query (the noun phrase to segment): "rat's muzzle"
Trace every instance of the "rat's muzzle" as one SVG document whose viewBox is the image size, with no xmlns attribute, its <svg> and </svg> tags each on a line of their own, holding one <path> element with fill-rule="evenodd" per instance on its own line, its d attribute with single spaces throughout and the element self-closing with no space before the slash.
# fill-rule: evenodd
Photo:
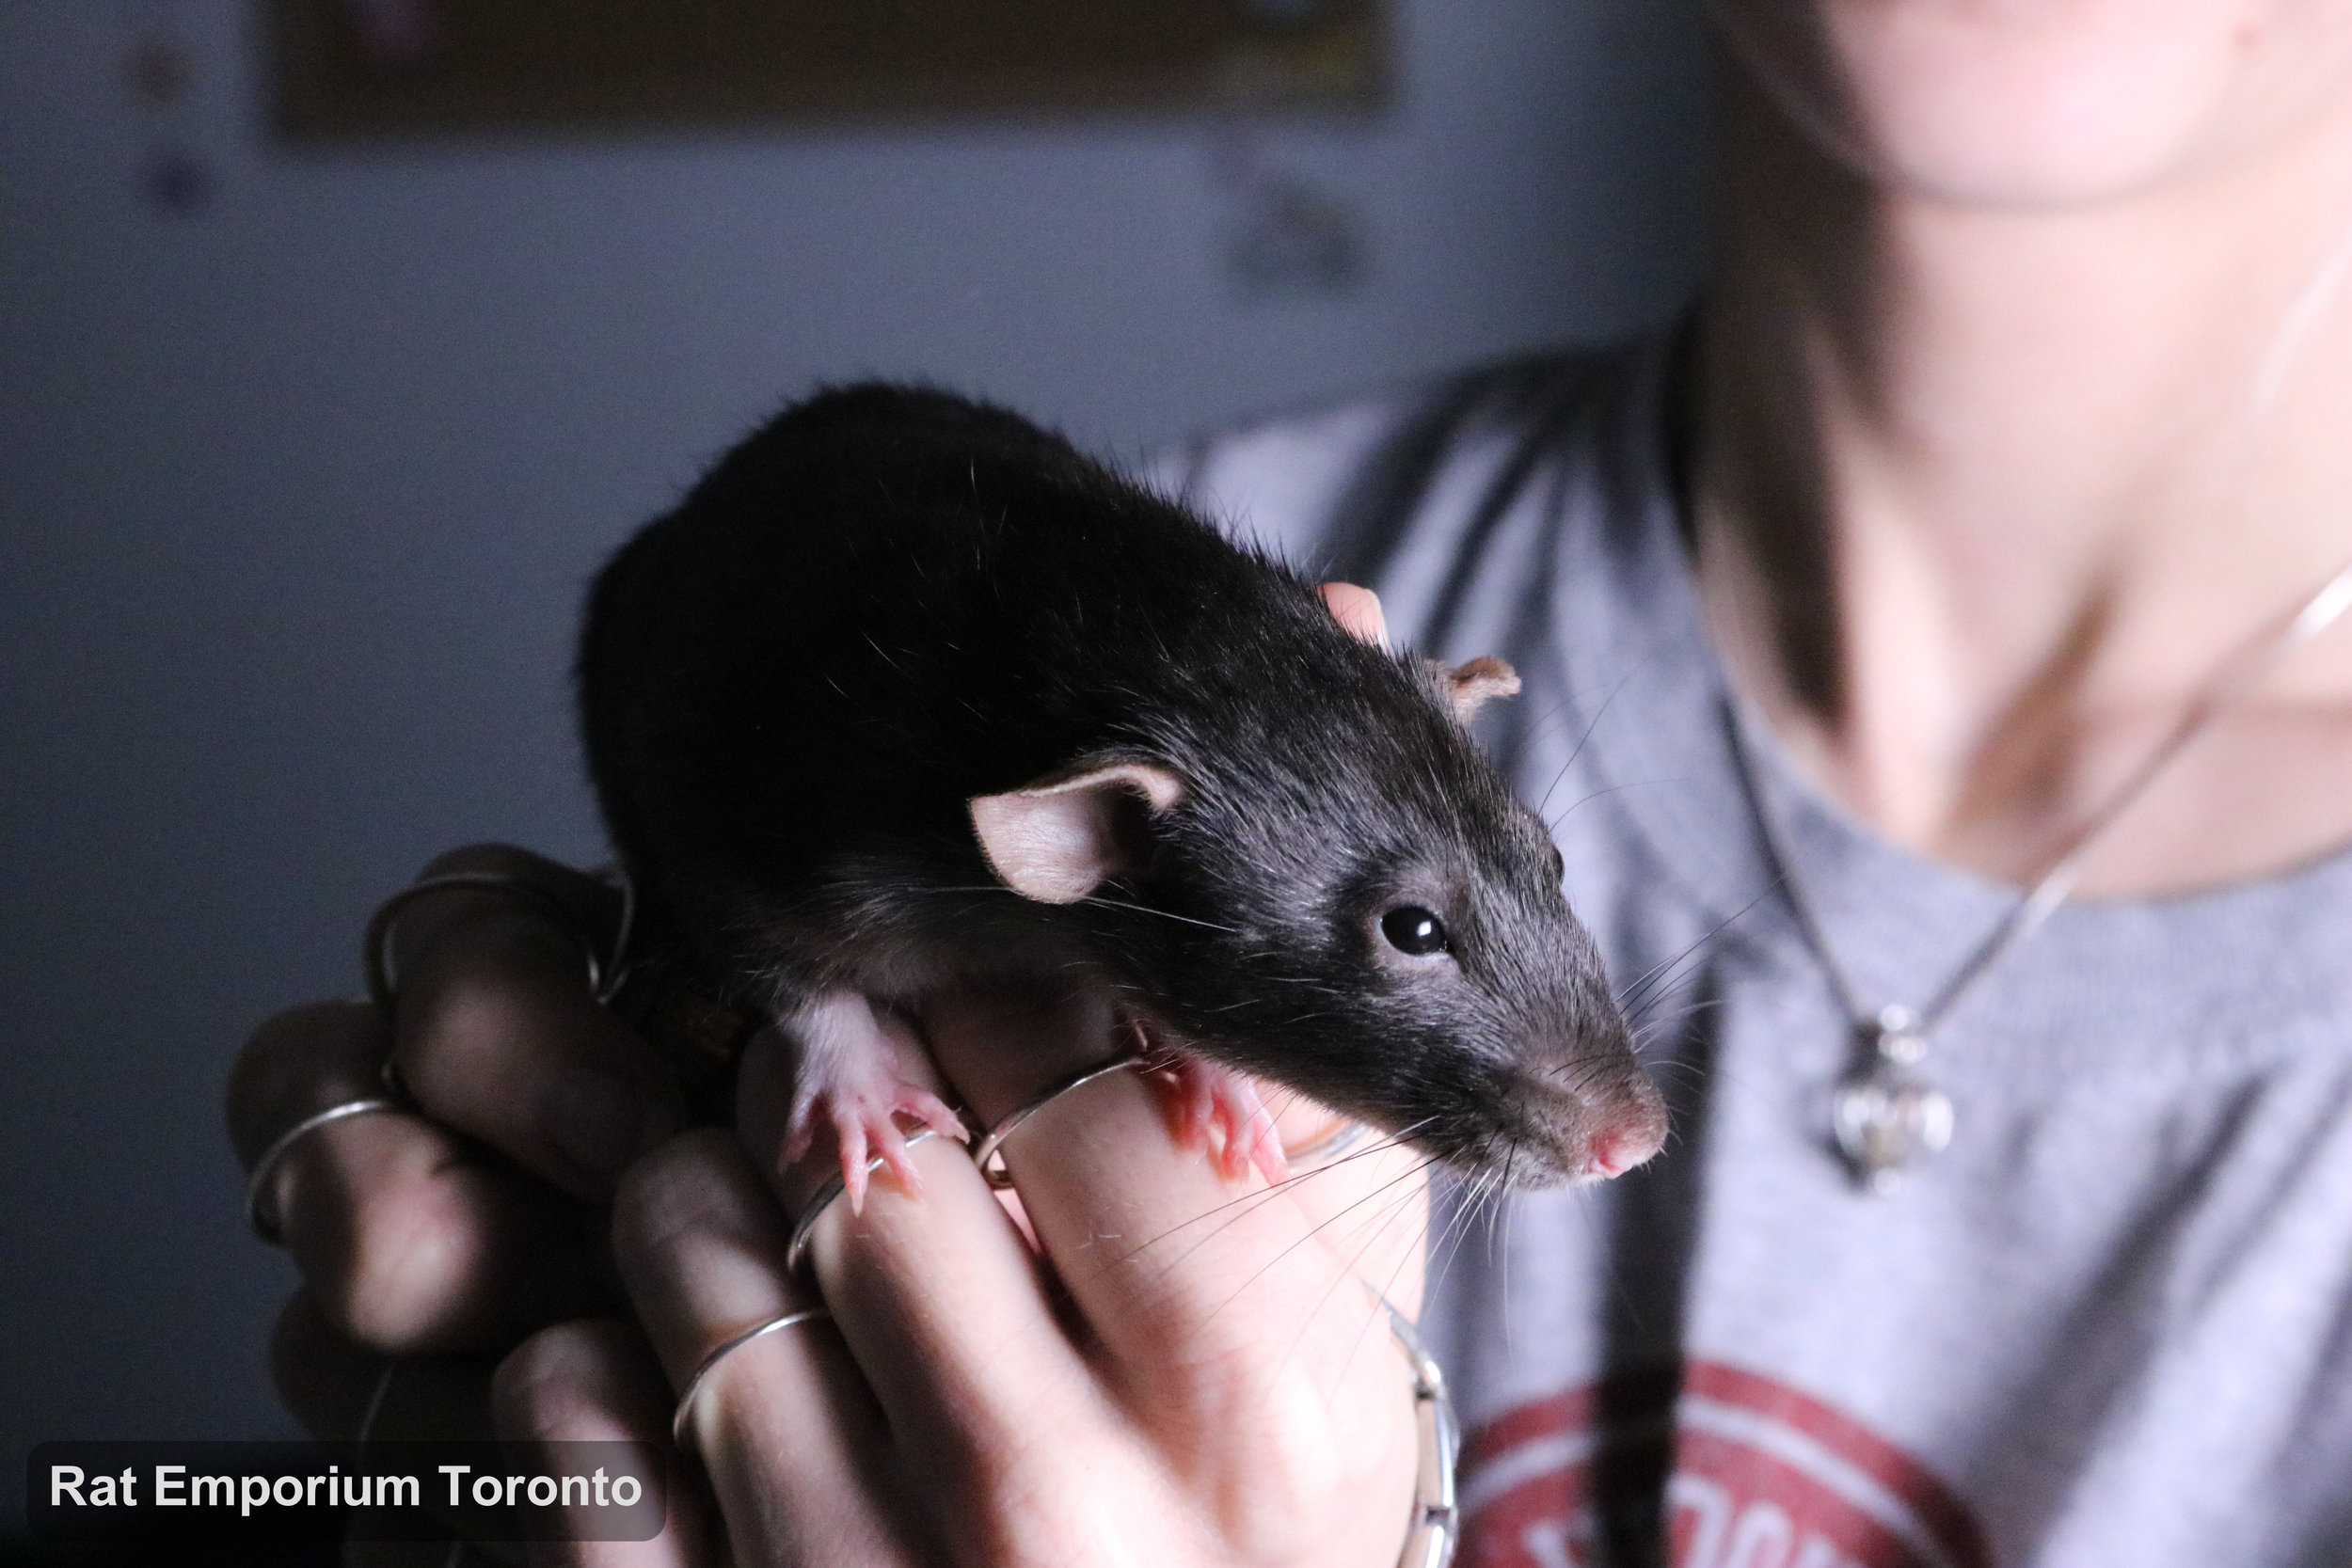
<svg viewBox="0 0 2352 1568">
<path fill-rule="evenodd" d="M 1504 1111 L 1492 1146 L 1475 1163 L 1503 1172 L 1514 1186 L 1534 1188 L 1616 1177 L 1652 1158 L 1663 1146 L 1669 1126 L 1662 1098 L 1638 1067 L 1630 1062 L 1591 1074 L 1518 1073 L 1503 1096 Z"/>
</svg>

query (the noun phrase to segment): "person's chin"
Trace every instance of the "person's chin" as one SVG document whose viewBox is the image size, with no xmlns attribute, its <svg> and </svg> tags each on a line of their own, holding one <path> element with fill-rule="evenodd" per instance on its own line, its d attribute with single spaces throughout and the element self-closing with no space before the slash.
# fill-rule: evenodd
<svg viewBox="0 0 2352 1568">
<path fill-rule="evenodd" d="M 2033 8 L 1951 5 L 1950 0 L 1823 0 L 1797 6 L 1756 0 L 1719 0 L 1711 8 L 1734 68 L 1747 72 L 1818 145 L 1887 191 L 1968 207 L 2028 210 L 2100 205 L 2199 176 L 2319 115 L 2341 111 L 2352 73 L 2352 25 L 2335 24 L 2296 49 L 2285 36 L 2240 33 L 2247 0 L 2186 0 L 2154 10 L 2143 4 L 2079 3 Z"/>
</svg>

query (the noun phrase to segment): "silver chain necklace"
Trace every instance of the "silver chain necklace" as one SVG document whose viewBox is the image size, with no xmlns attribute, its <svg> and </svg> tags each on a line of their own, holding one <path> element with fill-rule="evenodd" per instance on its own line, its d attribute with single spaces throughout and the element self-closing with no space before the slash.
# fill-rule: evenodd
<svg viewBox="0 0 2352 1568">
<path fill-rule="evenodd" d="M 1867 1006 L 1837 958 L 1801 883 L 1754 764 L 1745 721 L 1728 691 L 1724 699 L 1725 721 L 1735 766 L 1769 862 L 1809 949 L 1820 966 L 1851 1026 L 1855 1059 L 1832 1094 L 1831 1130 L 1836 1146 L 1857 1183 L 1874 1194 L 1890 1191 L 1911 1164 L 1947 1147 L 1956 1126 L 1953 1103 L 1923 1069 L 1932 1035 L 1999 960 L 2039 928 L 2067 900 L 2104 837 L 2186 748 L 2247 698 L 2282 661 L 2352 609 L 2352 562 L 2324 582 L 2280 628 L 2227 658 L 2166 736 L 2121 784 L 2059 845 L 2046 869 L 1921 1006 Z"/>
</svg>

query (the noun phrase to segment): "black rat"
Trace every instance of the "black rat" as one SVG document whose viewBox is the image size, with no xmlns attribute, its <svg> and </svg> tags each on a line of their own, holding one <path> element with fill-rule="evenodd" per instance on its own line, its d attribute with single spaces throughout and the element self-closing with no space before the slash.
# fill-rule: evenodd
<svg viewBox="0 0 2352 1568">
<path fill-rule="evenodd" d="M 606 565 L 592 593 L 578 672 L 587 755 L 610 830 L 638 893 L 648 959 L 799 1043 L 792 1148 L 831 1123 L 853 1200 L 862 1197 L 870 1150 L 910 1182 L 901 1119 L 960 1132 L 954 1111 L 900 1074 L 876 1014 L 963 979 L 1083 978 L 1106 988 L 1221 1132 L 1223 1150 L 1279 1173 L 1279 1150 L 1241 1073 L 1278 1081 L 1460 1166 L 1534 1184 L 1615 1174 L 1657 1150 L 1665 1115 L 1635 1058 L 1591 939 L 1571 916 L 1550 837 L 1473 745 L 1463 721 L 1478 703 L 1518 685 L 1500 660 L 1446 668 L 1374 646 L 1343 630 L 1308 580 L 1011 413 L 933 391 L 864 384 L 790 406 L 746 439 Z"/>
</svg>

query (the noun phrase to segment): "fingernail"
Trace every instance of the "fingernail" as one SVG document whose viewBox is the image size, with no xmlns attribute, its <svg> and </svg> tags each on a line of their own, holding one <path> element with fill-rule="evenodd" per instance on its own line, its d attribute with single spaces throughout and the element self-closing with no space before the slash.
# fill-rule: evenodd
<svg viewBox="0 0 2352 1568">
<path fill-rule="evenodd" d="M 674 1119 L 666 1106 L 642 1087 L 609 1070 L 591 1068 L 575 1069 L 548 1086 L 541 1102 L 543 1127 L 559 1152 L 580 1171 L 609 1182 L 649 1148 L 669 1134 Z"/>
</svg>

